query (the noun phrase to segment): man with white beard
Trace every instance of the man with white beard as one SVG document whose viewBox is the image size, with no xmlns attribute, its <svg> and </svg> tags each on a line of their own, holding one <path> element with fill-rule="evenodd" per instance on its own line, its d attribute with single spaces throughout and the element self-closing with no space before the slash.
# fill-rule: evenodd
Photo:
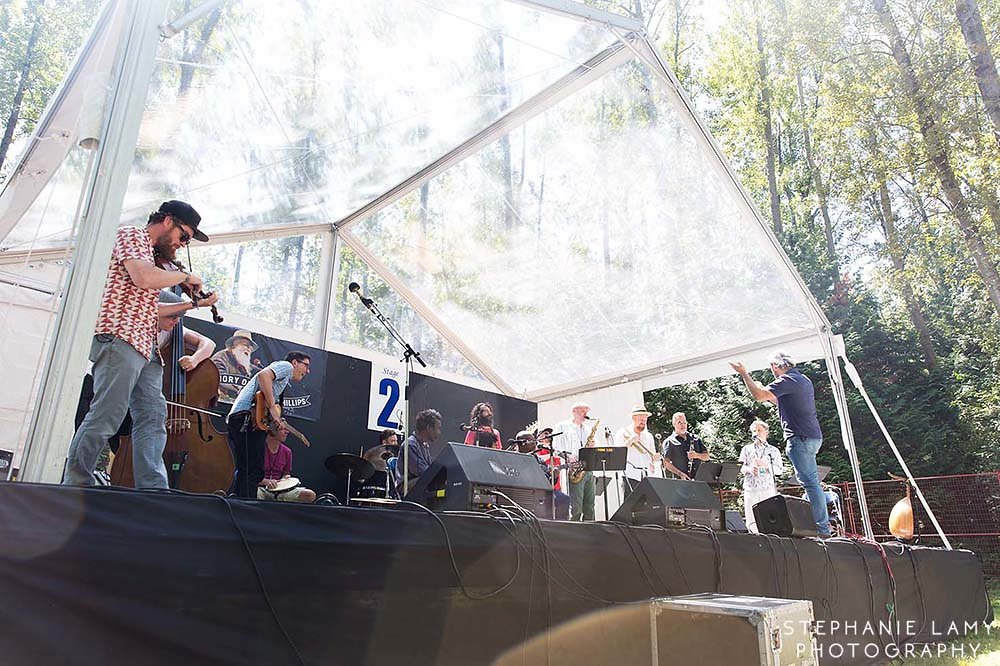
<svg viewBox="0 0 1000 666">
<path fill-rule="evenodd" d="M 251 332 L 244 330 L 237 330 L 226 342 L 225 349 L 218 352 L 211 359 L 220 372 L 219 400 L 228 403 L 232 403 L 240 391 L 248 382 L 254 371 L 251 362 L 251 354 L 258 349 L 258 345 L 252 340 Z"/>
</svg>

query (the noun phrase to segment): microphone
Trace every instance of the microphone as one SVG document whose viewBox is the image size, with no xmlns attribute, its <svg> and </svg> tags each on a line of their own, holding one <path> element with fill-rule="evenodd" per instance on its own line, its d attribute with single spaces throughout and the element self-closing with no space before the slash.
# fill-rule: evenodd
<svg viewBox="0 0 1000 666">
<path fill-rule="evenodd" d="M 588 415 L 584 417 L 584 420 L 595 420 L 594 418 Z"/>
<path fill-rule="evenodd" d="M 356 282 L 351 282 L 348 287 L 349 292 L 353 293 L 357 295 L 361 302 L 365 307 L 370 309 L 372 304 L 373 304 L 373 300 L 364 296 L 361 292 L 361 286 Z"/>
</svg>

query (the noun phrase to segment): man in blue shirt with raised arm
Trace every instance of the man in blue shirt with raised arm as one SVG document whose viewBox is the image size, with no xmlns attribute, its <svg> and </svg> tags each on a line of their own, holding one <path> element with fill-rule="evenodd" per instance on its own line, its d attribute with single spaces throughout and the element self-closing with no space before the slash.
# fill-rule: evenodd
<svg viewBox="0 0 1000 666">
<path fill-rule="evenodd" d="M 792 463 L 798 480 L 806 490 L 815 522 L 821 537 L 830 537 L 830 525 L 825 496 L 819 480 L 816 461 L 816 455 L 822 444 L 822 435 L 815 406 L 814 388 L 812 382 L 796 368 L 790 354 L 776 350 L 769 359 L 770 368 L 776 380 L 765 387 L 751 377 L 743 364 L 739 362 L 731 362 L 730 366 L 741 376 L 747 388 L 755 399 L 762 402 L 771 402 L 777 405 L 786 443 L 786 454 Z"/>
</svg>

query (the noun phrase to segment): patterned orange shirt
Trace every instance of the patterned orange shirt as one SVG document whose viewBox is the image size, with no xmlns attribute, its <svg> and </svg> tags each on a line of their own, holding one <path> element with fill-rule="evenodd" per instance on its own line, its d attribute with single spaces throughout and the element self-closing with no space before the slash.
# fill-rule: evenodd
<svg viewBox="0 0 1000 666">
<path fill-rule="evenodd" d="M 135 285 L 124 264 L 128 260 L 139 260 L 154 263 L 153 243 L 145 228 L 134 226 L 125 226 L 118 229 L 96 327 L 95 334 L 111 334 L 128 343 L 147 359 L 151 359 L 157 335 L 158 289 L 142 289 Z"/>
</svg>

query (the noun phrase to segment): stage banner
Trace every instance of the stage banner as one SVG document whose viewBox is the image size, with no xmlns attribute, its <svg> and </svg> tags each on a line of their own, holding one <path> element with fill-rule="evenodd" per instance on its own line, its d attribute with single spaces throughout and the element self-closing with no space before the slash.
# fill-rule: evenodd
<svg viewBox="0 0 1000 666">
<path fill-rule="evenodd" d="M 216 350 L 211 359 L 220 372 L 219 403 L 232 404 L 239 392 L 260 369 L 277 360 L 283 360 L 289 351 L 301 351 L 311 356 L 310 374 L 301 382 L 290 382 L 284 394 L 283 409 L 285 415 L 315 421 L 321 416 L 325 381 L 327 352 L 314 348 L 271 337 L 245 329 L 236 329 L 197 319 L 185 318 L 184 325 L 210 338 L 216 343 Z"/>
<path fill-rule="evenodd" d="M 369 404 L 369 414 L 368 425 L 369 429 L 379 431 L 387 429 L 400 430 L 407 407 L 404 391 L 405 374 L 403 363 L 397 363 L 381 364 L 373 361 L 372 365 Z"/>
</svg>

